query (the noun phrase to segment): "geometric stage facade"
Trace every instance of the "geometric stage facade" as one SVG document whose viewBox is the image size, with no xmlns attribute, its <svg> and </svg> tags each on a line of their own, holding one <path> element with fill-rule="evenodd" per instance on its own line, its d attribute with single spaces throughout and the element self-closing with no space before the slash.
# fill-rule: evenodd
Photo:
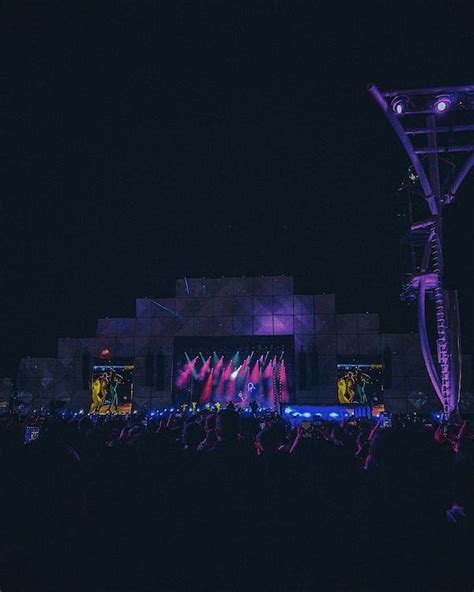
<svg viewBox="0 0 474 592">
<path fill-rule="evenodd" d="M 294 368 L 292 401 L 298 404 L 331 405 L 337 403 L 337 371 L 339 363 L 364 362 L 383 364 L 383 398 L 386 410 L 394 412 L 427 411 L 439 408 L 436 395 L 426 374 L 417 334 L 384 334 L 380 332 L 378 314 L 357 312 L 341 315 L 336 311 L 335 294 L 300 295 L 293 292 L 293 279 L 287 276 L 263 277 L 205 278 L 185 278 L 177 280 L 175 296 L 168 298 L 137 298 L 134 318 L 106 318 L 98 320 L 96 335 L 92 337 L 59 338 L 57 358 L 24 358 L 20 363 L 17 379 L 17 388 L 20 393 L 31 395 L 35 406 L 47 406 L 52 399 L 66 401 L 71 408 L 89 408 L 90 400 L 89 381 L 93 366 L 97 363 L 101 352 L 108 350 L 112 358 L 133 365 L 133 400 L 135 405 L 151 408 L 164 407 L 172 402 L 174 394 L 173 370 L 175 341 L 196 338 L 221 341 L 226 337 L 251 343 L 264 336 L 277 340 L 281 336 L 291 340 L 294 357 L 292 363 Z"/>
</svg>

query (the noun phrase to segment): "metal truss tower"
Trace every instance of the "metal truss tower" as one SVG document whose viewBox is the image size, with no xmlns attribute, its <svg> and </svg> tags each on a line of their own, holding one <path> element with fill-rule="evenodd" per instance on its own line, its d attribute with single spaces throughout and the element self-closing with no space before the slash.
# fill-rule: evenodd
<svg viewBox="0 0 474 592">
<path fill-rule="evenodd" d="M 424 246 L 404 289 L 404 296 L 411 295 L 417 299 L 420 342 L 426 368 L 435 391 L 440 399 L 446 420 L 457 411 L 460 393 L 461 364 L 460 328 L 457 290 L 447 290 L 444 285 L 444 262 L 442 232 L 442 216 L 444 207 L 453 201 L 460 186 L 474 164 L 474 85 L 453 87 L 427 88 L 404 90 L 382 91 L 374 84 L 370 84 L 369 90 L 397 134 L 412 164 L 416 182 L 420 186 L 427 208 L 426 217 L 411 224 L 410 231 L 414 241 Z M 426 321 L 426 302 L 428 295 L 433 296 L 436 319 L 437 337 L 437 358 L 435 363 L 430 346 Z M 441 179 L 441 158 L 448 158 L 458 165 L 458 172 L 452 179 L 450 174 Z"/>
</svg>

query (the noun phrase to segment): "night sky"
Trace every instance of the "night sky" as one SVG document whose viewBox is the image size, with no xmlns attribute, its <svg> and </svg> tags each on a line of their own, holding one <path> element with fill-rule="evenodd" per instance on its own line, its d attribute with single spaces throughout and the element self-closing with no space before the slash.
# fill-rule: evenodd
<svg viewBox="0 0 474 592">
<path fill-rule="evenodd" d="M 2 353 L 0 357 L 0 376 L 15 374 L 19 357 L 55 355 L 57 336 L 93 335 L 99 316 L 134 316 L 134 297 L 172 295 L 176 277 L 293 274 L 298 293 L 336 292 L 339 311 L 380 311 L 384 331 L 409 330 L 414 327 L 414 308 L 400 303 L 399 229 L 396 215 L 400 205 L 399 187 L 409 164 L 397 138 L 366 89 L 372 80 L 384 88 L 474 83 L 472 61 L 474 36 L 471 2 L 446 3 L 446 10 L 431 10 L 425 1 L 411 2 L 409 10 L 399 10 L 401 2 L 353 3 L 279 2 L 178 2 L 124 1 L 84 3 L 12 0 L 3 4 L 0 32 L 4 69 L 2 80 L 2 202 L 0 206 L 2 265 L 1 292 Z M 474 173 L 447 214 L 446 230 L 449 282 L 461 288 L 463 336 L 467 348 L 472 349 L 472 292 L 469 285 L 473 270 L 472 230 Z"/>
</svg>

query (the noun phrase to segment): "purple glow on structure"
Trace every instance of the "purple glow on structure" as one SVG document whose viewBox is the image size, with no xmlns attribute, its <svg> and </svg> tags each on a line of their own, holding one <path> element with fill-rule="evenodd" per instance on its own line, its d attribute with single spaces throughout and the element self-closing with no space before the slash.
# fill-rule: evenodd
<svg viewBox="0 0 474 592">
<path fill-rule="evenodd" d="M 398 115 L 402 115 L 407 110 L 408 106 L 408 97 L 406 96 L 396 96 L 392 101 L 391 105 L 394 112 Z"/>
<path fill-rule="evenodd" d="M 450 107 L 452 102 L 450 97 L 448 96 L 441 96 L 436 99 L 436 100 L 434 104 L 434 108 L 436 112 L 441 114 L 442 113 L 446 112 Z"/>
<path fill-rule="evenodd" d="M 444 288 L 443 281 L 444 271 L 441 229 L 441 207 L 452 202 L 459 186 L 474 165 L 473 146 L 458 145 L 450 138 L 449 147 L 437 145 L 437 131 L 450 133 L 472 131 L 471 124 L 466 124 L 461 119 L 461 125 L 437 126 L 432 114 L 443 116 L 453 108 L 460 106 L 463 110 L 472 108 L 470 100 L 463 95 L 472 92 L 472 87 L 443 87 L 382 92 L 372 83 L 368 89 L 379 105 L 401 141 L 414 167 L 432 215 L 437 217 L 426 240 L 420 266 L 421 276 L 415 276 L 418 283 L 412 283 L 411 289 L 417 288 L 419 338 L 425 365 L 433 387 L 443 407 L 443 415 L 446 420 L 457 411 L 460 396 L 461 360 L 459 314 L 456 290 Z M 441 192 L 442 181 L 439 172 L 439 154 L 445 150 L 452 152 L 470 152 L 469 157 L 443 199 Z M 399 101 L 403 98 L 415 97 L 413 112 L 426 115 L 426 128 L 416 129 L 405 129 L 397 115 L 403 114 L 403 104 L 399 108 Z M 428 292 L 433 296 L 436 319 L 438 359 L 436 364 L 431 351 L 426 322 L 426 300 Z M 418 133 L 428 134 L 428 146 L 422 149 L 415 149 L 408 136 Z M 418 154 L 430 154 L 427 166 L 419 160 Z M 386 97 L 392 97 L 390 110 Z M 419 101 L 418 96 L 425 96 L 425 101 Z M 418 223 L 412 231 L 422 227 Z"/>
<path fill-rule="evenodd" d="M 397 134 L 409 157 L 414 167 L 417 174 L 426 199 L 429 205 L 432 214 L 438 214 L 438 206 L 436 201 L 433 196 L 431 186 L 426 173 L 415 150 L 399 120 L 391 110 L 376 85 L 373 84 L 369 86 L 369 91 L 382 109 Z"/>
</svg>

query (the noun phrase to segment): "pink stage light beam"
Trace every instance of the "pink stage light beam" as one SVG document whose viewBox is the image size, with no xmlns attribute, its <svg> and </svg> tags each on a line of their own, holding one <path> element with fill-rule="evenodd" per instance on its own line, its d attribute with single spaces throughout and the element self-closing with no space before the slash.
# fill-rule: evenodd
<svg viewBox="0 0 474 592">
<path fill-rule="evenodd" d="M 203 364 L 198 374 L 198 379 L 199 381 L 203 381 L 205 379 L 210 367 L 211 357 L 209 356 L 208 358 Z"/>
<path fill-rule="evenodd" d="M 289 403 L 289 397 L 288 384 L 285 363 L 283 359 L 280 364 L 280 378 L 281 388 L 280 399 L 282 403 Z"/>
<path fill-rule="evenodd" d="M 226 388 L 226 383 L 230 380 L 231 374 L 233 369 L 232 360 L 227 363 L 227 364 L 222 373 L 219 382 L 217 386 L 216 393 L 218 397 L 227 399 L 226 392 L 225 394 Z"/>
<path fill-rule="evenodd" d="M 196 356 L 193 360 L 189 360 L 184 367 L 178 376 L 176 382 L 176 386 L 181 389 L 185 387 L 190 378 L 194 371 L 194 369 L 198 356 Z"/>
<path fill-rule="evenodd" d="M 212 390 L 212 385 L 213 379 L 214 369 L 211 369 L 203 388 L 200 399 L 200 402 L 203 404 L 210 402 Z"/>
</svg>

